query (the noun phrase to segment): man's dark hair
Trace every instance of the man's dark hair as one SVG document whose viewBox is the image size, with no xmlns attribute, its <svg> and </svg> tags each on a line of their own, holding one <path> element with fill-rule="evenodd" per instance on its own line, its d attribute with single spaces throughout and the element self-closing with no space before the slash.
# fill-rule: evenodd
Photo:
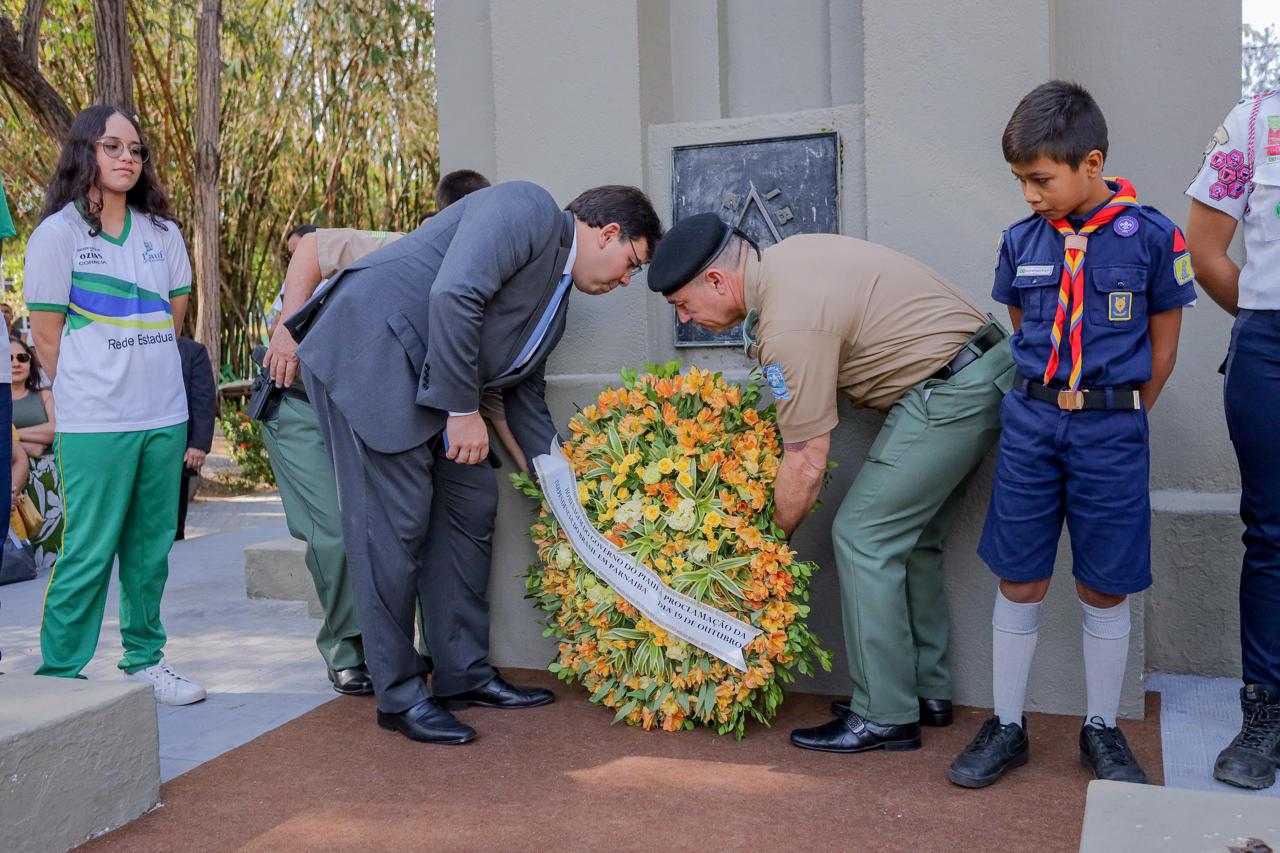
<svg viewBox="0 0 1280 853">
<path fill-rule="evenodd" d="M 1006 161 L 1012 164 L 1028 163 L 1043 156 L 1076 169 L 1093 149 L 1100 151 L 1105 159 L 1109 147 L 1106 121 L 1097 103 L 1087 90 L 1080 85 L 1067 81 L 1053 80 L 1036 87 L 1022 99 L 1014 111 L 1002 135 L 1002 149 Z"/>
<path fill-rule="evenodd" d="M 659 218 L 650 201 L 642 191 L 635 187 L 620 185 L 606 185 L 587 190 L 572 201 L 566 209 L 578 219 L 593 227 L 602 227 L 615 222 L 620 226 L 622 239 L 630 241 L 642 239 L 647 240 L 650 258 L 662 236 L 662 227 Z"/>
<path fill-rule="evenodd" d="M 437 212 L 442 210 L 460 199 L 473 192 L 491 186 L 490 181 L 477 171 L 466 169 L 453 171 L 443 176 L 438 182 L 434 195 Z"/>
<path fill-rule="evenodd" d="M 286 242 L 296 236 L 301 237 L 309 233 L 313 233 L 319 229 L 316 225 L 309 223 L 304 223 L 296 226 L 287 233 L 285 238 Z"/>
</svg>

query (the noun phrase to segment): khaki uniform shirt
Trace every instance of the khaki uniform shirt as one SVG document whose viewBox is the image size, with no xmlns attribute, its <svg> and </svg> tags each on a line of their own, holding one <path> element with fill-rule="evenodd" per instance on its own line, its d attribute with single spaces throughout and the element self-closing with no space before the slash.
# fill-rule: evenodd
<svg viewBox="0 0 1280 853">
<path fill-rule="evenodd" d="M 356 260 L 405 236 L 402 232 L 370 231 L 348 228 L 334 228 L 316 230 L 317 257 L 322 278 L 327 279 Z M 505 411 L 501 393 L 496 391 L 482 393 L 479 412 L 488 421 L 505 421 Z"/>
<path fill-rule="evenodd" d="M 761 261 L 749 250 L 744 285 L 745 306 L 760 313 L 748 352 L 759 359 L 777 403 L 779 429 L 786 443 L 806 441 L 830 432 L 838 423 L 837 392 L 856 404 L 886 412 L 904 393 L 948 363 L 989 320 L 972 300 L 928 266 L 883 246 L 842 235 L 806 234 L 792 236 L 764 250 Z"/>
<path fill-rule="evenodd" d="M 322 278 L 327 279 L 343 268 L 358 259 L 401 238 L 405 234 L 398 232 L 370 231 L 347 228 L 317 229 L 316 236 L 317 257 Z"/>
</svg>

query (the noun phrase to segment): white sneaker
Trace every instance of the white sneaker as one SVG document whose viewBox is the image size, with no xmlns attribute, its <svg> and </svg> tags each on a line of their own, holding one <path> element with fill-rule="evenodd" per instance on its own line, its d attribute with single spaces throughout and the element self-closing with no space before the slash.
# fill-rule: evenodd
<svg viewBox="0 0 1280 853">
<path fill-rule="evenodd" d="M 176 673 L 163 657 L 160 662 L 152 666 L 128 675 L 129 679 L 149 684 L 153 687 L 156 701 L 162 704 L 176 706 L 192 704 L 204 700 L 207 695 L 203 687 Z"/>
</svg>

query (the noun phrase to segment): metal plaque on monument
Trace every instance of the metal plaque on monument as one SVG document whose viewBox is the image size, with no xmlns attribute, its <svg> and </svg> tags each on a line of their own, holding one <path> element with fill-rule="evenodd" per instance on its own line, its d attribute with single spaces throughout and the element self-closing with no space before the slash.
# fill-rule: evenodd
<svg viewBox="0 0 1280 853">
<path fill-rule="evenodd" d="M 840 144 L 836 132 L 754 140 L 679 147 L 673 148 L 672 194 L 673 222 L 698 213 L 712 212 L 741 229 L 764 248 L 797 233 L 839 233 L 839 209 Z M 676 319 L 675 346 L 740 346 L 742 338 L 740 325 L 719 334 Z"/>
</svg>

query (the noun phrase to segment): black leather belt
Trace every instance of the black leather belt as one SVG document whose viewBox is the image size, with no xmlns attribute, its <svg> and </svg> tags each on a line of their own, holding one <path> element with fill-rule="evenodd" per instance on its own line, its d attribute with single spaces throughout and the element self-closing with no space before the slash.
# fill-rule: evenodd
<svg viewBox="0 0 1280 853">
<path fill-rule="evenodd" d="M 1064 411 L 1095 410 L 1123 410 L 1132 411 L 1141 409 L 1142 405 L 1138 388 L 1131 386 L 1114 386 L 1106 388 L 1081 389 L 1074 391 L 1053 388 L 1017 373 L 1015 377 L 1015 387 L 1021 389 L 1031 398 L 1054 404 Z"/>
<path fill-rule="evenodd" d="M 993 321 L 987 325 L 970 339 L 952 360 L 936 371 L 930 378 L 944 380 L 951 378 L 964 368 L 976 360 L 1007 337 L 1004 329 L 997 323 Z"/>
</svg>

